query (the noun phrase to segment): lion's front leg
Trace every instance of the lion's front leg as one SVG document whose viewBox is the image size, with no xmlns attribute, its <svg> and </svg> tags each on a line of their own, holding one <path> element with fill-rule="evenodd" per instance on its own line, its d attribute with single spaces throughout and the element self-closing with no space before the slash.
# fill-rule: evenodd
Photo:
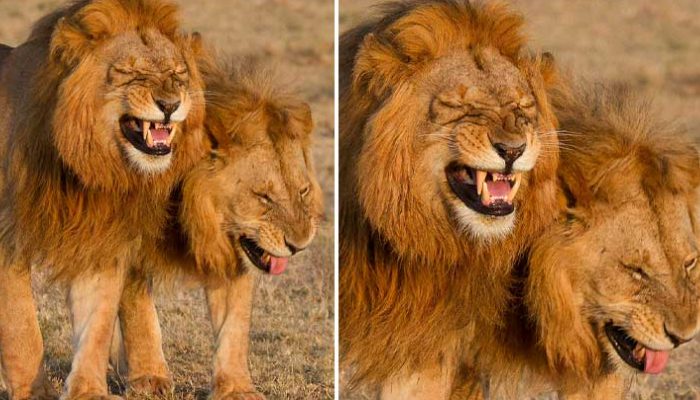
<svg viewBox="0 0 700 400">
<path fill-rule="evenodd" d="M 31 272 L 29 267 L 21 268 L 16 268 L 12 266 L 0 265 L 0 351 L 3 376 L 10 398 L 14 400 L 27 399 L 57 399 L 58 395 L 46 378 L 43 365 L 43 342 L 37 318 L 35 305 L 31 287 Z"/>
<path fill-rule="evenodd" d="M 92 399 L 122 399 L 118 396 L 109 396 L 106 378 L 109 359 L 109 351 L 119 304 L 125 279 L 125 268 L 121 266 L 114 266 L 77 279 L 70 284 L 68 297 L 73 329 L 73 341 L 74 355 L 71 370 L 66 382 L 65 392 L 62 396 L 63 400 Z"/>
<path fill-rule="evenodd" d="M 256 391 L 248 367 L 249 332 L 254 281 L 252 274 L 248 273 L 233 280 L 211 280 L 206 283 L 205 288 L 209 309 L 210 316 L 216 341 L 216 353 L 214 357 L 213 388 L 210 398 L 214 400 L 264 400 L 265 396 Z"/>
<path fill-rule="evenodd" d="M 114 337 L 112 355 L 124 353 L 125 361 L 113 356 L 111 361 L 120 374 L 126 374 L 130 392 L 142 395 L 149 395 L 164 396 L 172 392 L 173 384 L 162 348 L 162 334 L 150 286 L 142 277 L 130 275 L 126 282 L 120 303 L 118 323 Z"/>
<path fill-rule="evenodd" d="M 455 375 L 455 365 L 447 359 L 437 360 L 420 371 L 402 374 L 398 375 L 383 384 L 380 395 L 380 400 L 445 400 L 450 399 Z"/>
</svg>

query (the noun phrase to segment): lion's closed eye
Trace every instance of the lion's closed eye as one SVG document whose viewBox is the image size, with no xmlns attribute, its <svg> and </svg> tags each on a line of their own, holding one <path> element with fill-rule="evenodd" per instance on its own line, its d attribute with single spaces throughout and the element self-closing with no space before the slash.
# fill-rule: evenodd
<svg viewBox="0 0 700 400">
<path fill-rule="evenodd" d="M 622 262 L 620 265 L 629 272 L 634 279 L 639 281 L 649 279 L 649 276 L 644 269 L 644 268 L 636 264 L 630 264 Z"/>
</svg>

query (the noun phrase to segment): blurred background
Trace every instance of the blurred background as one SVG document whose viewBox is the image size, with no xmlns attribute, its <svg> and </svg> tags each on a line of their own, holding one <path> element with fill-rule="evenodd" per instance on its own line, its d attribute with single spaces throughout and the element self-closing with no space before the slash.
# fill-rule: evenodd
<svg viewBox="0 0 700 400">
<path fill-rule="evenodd" d="M 322 225 L 311 247 L 291 260 L 290 269 L 279 277 L 263 277 L 256 292 L 251 334 L 250 364 L 254 381 L 269 399 L 331 399 L 333 395 L 333 138 L 333 28 L 334 0 L 213 0 L 193 1 L 179 0 L 186 29 L 200 31 L 205 38 L 227 53 L 254 54 L 276 66 L 284 82 L 291 84 L 311 106 L 315 122 L 314 153 L 318 175 L 324 194 L 326 220 Z M 202 291 L 194 289 L 158 296 L 158 309 L 163 328 L 165 354 L 176 383 L 175 399 L 206 399 L 209 386 L 213 340 Z M 42 277 L 36 274 L 35 293 L 40 311 L 40 321 L 44 337 L 48 370 L 54 384 L 58 389 L 70 370 L 71 354 L 70 327 L 63 291 L 45 286 Z M 33 22 L 66 2 L 57 0 L 0 0 L 0 43 L 16 46 L 26 39 Z M 124 384 L 112 376 L 111 385 L 119 392 Z M 8 398 L 0 383 L 0 399 Z"/>
<path fill-rule="evenodd" d="M 668 120 L 683 124 L 700 139 L 700 1 L 694 0 L 659 1 L 655 0 L 510 0 L 514 7 L 526 17 L 526 31 L 529 35 L 531 48 L 552 52 L 559 64 L 587 77 L 628 83 L 641 92 L 651 95 Z M 631 395 L 631 399 L 700 399 L 700 339 L 673 351 L 667 370 L 659 376 L 640 376 Z M 380 2 L 373 0 L 340 0 L 340 29 L 341 33 L 373 14 L 372 6 Z"/>
</svg>

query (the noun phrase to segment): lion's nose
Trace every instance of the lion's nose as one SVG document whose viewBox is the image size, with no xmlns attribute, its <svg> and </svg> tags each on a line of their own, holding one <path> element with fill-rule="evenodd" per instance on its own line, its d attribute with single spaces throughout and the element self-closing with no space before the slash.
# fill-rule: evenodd
<svg viewBox="0 0 700 400">
<path fill-rule="evenodd" d="M 526 144 L 522 144 L 518 146 L 514 146 L 503 143 L 494 143 L 493 146 L 500 157 L 505 161 L 507 165 L 512 165 L 518 158 L 522 156 L 526 148 Z"/>
<path fill-rule="evenodd" d="M 675 347 L 677 347 L 692 340 L 694 336 L 698 333 L 694 330 L 691 332 L 685 334 L 678 332 L 676 332 L 673 328 L 669 329 L 669 327 L 665 322 L 664 327 L 665 334 L 671 341 Z"/>
<path fill-rule="evenodd" d="M 294 255 L 299 252 L 304 250 L 306 248 L 304 247 L 300 247 L 292 243 L 286 239 L 285 238 L 285 243 L 288 248 L 292 254 L 293 255 Z"/>
<path fill-rule="evenodd" d="M 156 100 L 155 102 L 160 110 L 164 113 L 165 117 L 165 123 L 168 123 L 172 114 L 178 109 L 181 103 L 179 100 L 172 101 L 168 100 Z"/>
</svg>

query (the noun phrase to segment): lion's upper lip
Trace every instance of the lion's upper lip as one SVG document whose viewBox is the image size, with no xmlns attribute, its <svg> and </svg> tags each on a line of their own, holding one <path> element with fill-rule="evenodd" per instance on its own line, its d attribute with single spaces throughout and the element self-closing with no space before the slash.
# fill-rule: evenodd
<svg viewBox="0 0 700 400">
<path fill-rule="evenodd" d="M 130 115 L 124 115 L 120 120 L 120 127 L 122 132 L 125 137 L 134 147 L 143 152 L 152 155 L 165 155 L 171 152 L 171 144 L 176 132 L 176 125 L 172 123 L 165 123 L 162 121 L 150 121 L 138 118 Z"/>
<path fill-rule="evenodd" d="M 509 174 L 497 171 L 490 171 L 477 169 L 458 163 L 452 163 L 445 169 L 449 185 L 455 194 L 468 206 L 478 212 L 485 214 L 497 216 L 510 214 L 514 210 L 513 201 L 522 183 L 522 173 L 518 172 Z"/>
</svg>

